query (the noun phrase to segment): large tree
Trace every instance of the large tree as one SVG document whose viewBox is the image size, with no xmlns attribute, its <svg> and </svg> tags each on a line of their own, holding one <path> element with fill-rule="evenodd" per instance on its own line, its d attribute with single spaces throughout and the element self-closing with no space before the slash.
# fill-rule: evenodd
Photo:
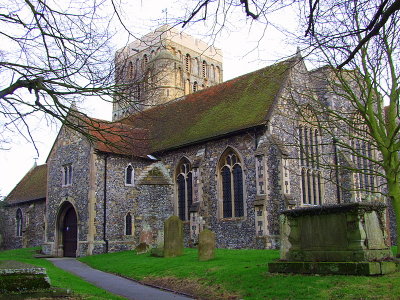
<svg viewBox="0 0 400 300">
<path fill-rule="evenodd" d="M 35 136 L 32 132 L 32 120 L 44 118 L 49 122 L 57 121 L 78 131 L 93 139 L 97 138 L 89 133 L 95 124 L 75 109 L 81 102 L 90 97 L 103 101 L 111 101 L 116 97 L 120 99 L 131 99 L 124 82 L 115 82 L 114 50 L 111 46 L 112 28 L 117 23 L 121 25 L 117 8 L 112 0 L 89 1 L 77 0 L 62 1 L 52 0 L 5 0 L 0 3 L 0 92 L 0 149 L 7 149 L 10 142 L 16 134 L 24 137 L 35 146 Z"/>
<path fill-rule="evenodd" d="M 219 31 L 236 17 L 234 10 L 238 8 L 252 21 L 260 22 L 268 26 L 272 15 L 281 12 L 286 6 L 296 6 L 298 10 L 298 18 L 301 30 L 299 34 L 293 33 L 293 42 L 303 46 L 303 51 L 315 65 L 325 66 L 325 72 L 315 72 L 325 77 L 320 79 L 326 83 L 324 87 L 325 91 L 346 102 L 346 106 L 334 106 L 320 101 L 319 97 L 309 98 L 307 109 L 314 117 L 308 119 L 316 122 L 311 125 L 320 126 L 325 135 L 330 135 L 335 144 L 336 150 L 349 157 L 357 157 L 358 162 L 369 160 L 368 164 L 343 164 L 338 161 L 325 165 L 339 172 L 352 171 L 365 177 L 379 175 L 387 185 L 387 195 L 393 206 L 397 218 L 396 225 L 400 229 L 400 162 L 399 155 L 400 147 L 399 132 L 400 128 L 399 117 L 400 41 L 399 22 L 400 0 L 347 0 L 335 1 L 313 0 L 304 1 L 298 0 L 279 1 L 257 0 L 227 0 L 223 1 L 203 0 L 197 2 L 181 22 L 183 26 L 200 20 L 211 19 L 215 33 Z M 313 90 L 306 91 L 307 95 L 317 95 L 322 93 L 320 84 Z M 397 244 L 400 244 L 400 230 L 397 232 Z M 380 154 L 376 156 L 370 154 L 375 150 Z M 332 178 L 339 187 L 339 179 Z M 299 114 L 305 109 L 298 107 Z M 319 78 L 312 78 L 316 83 Z M 382 188 L 375 191 L 383 192 Z M 365 141 L 370 145 L 365 147 Z"/>
</svg>

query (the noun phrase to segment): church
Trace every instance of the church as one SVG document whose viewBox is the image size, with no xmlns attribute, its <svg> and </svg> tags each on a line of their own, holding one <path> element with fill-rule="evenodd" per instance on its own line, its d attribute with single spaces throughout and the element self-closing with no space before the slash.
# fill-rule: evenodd
<svg viewBox="0 0 400 300">
<path fill-rule="evenodd" d="M 303 91 L 319 90 L 314 96 L 333 106 L 343 100 L 328 89 L 329 67 L 308 71 L 299 52 L 290 58 L 245 75 L 224 82 L 221 50 L 170 27 L 163 26 L 118 51 L 115 56 L 116 84 L 120 83 L 129 98 L 116 95 L 113 103 L 112 122 L 85 118 L 76 121 L 89 123 L 100 130 L 89 131 L 96 141 L 63 126 L 60 130 L 45 165 L 33 167 L 4 201 L 2 234 L 4 248 L 27 247 L 41 245 L 43 253 L 55 256 L 81 256 L 133 249 L 141 242 L 155 247 L 163 243 L 163 223 L 170 215 L 177 215 L 184 223 L 186 246 L 196 246 L 199 232 L 206 227 L 215 232 L 217 248 L 245 248 L 274 249 L 279 247 L 279 215 L 282 210 L 295 208 L 361 200 L 368 191 L 376 191 L 379 187 L 376 177 L 329 170 L 322 167 L 322 160 L 337 164 L 352 160 L 339 153 L 336 144 L 300 115 L 291 102 L 308 103 Z M 359 159 L 353 164 L 367 166 L 366 162 Z M 354 192 L 361 187 L 364 192 Z"/>
</svg>

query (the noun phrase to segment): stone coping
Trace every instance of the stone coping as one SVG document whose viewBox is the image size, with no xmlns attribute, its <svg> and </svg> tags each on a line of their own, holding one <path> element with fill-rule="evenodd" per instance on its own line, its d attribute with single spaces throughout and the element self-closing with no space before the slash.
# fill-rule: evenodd
<svg viewBox="0 0 400 300">
<path fill-rule="evenodd" d="M 22 274 L 46 274 L 46 270 L 45 268 L 37 267 L 33 265 L 28 264 L 17 261 L 10 260 L 6 260 L 4 261 L 0 261 L 0 275 Z"/>
<path fill-rule="evenodd" d="M 317 215 L 337 213 L 343 213 L 353 211 L 363 211 L 367 212 L 376 211 L 382 211 L 387 208 L 386 204 L 379 202 L 370 202 L 366 203 L 360 202 L 354 202 L 356 203 L 351 203 L 333 204 L 318 206 L 303 207 L 295 209 L 282 211 L 281 214 L 285 215 L 289 217 L 294 217 L 310 215 Z"/>
</svg>

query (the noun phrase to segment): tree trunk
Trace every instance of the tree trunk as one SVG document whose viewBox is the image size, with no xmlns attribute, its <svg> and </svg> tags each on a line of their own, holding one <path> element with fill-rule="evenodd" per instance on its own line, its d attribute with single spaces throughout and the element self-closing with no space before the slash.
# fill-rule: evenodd
<svg viewBox="0 0 400 300">
<path fill-rule="evenodd" d="M 389 196 L 392 203 L 393 208 L 396 219 L 396 238 L 397 250 L 396 257 L 400 257 L 399 244 L 400 246 L 400 193 L 400 187 L 399 182 L 398 184 L 396 180 L 388 180 L 388 186 Z"/>
</svg>

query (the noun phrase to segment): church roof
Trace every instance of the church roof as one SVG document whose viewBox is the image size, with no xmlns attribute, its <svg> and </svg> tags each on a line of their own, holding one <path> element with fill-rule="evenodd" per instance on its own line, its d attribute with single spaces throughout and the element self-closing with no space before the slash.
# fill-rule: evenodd
<svg viewBox="0 0 400 300">
<path fill-rule="evenodd" d="M 269 111 L 278 96 L 291 68 L 296 60 L 290 59 L 208 88 L 130 116 L 121 121 L 138 128 L 145 128 L 149 130 L 150 138 L 149 143 L 152 152 L 171 149 L 225 135 L 264 124 L 268 118 Z"/>
<path fill-rule="evenodd" d="M 44 199 L 46 198 L 47 188 L 47 165 L 43 164 L 32 168 L 21 180 L 14 188 L 10 193 L 5 199 L 6 204 L 14 204 L 28 201 Z"/>
<path fill-rule="evenodd" d="M 149 152 L 149 147 L 148 143 L 149 139 L 147 129 L 135 128 L 129 125 L 118 122 L 109 122 L 91 118 L 87 120 L 88 131 L 89 137 L 93 140 L 95 149 L 104 152 L 126 155 L 131 155 L 139 157 L 145 157 Z"/>
</svg>

